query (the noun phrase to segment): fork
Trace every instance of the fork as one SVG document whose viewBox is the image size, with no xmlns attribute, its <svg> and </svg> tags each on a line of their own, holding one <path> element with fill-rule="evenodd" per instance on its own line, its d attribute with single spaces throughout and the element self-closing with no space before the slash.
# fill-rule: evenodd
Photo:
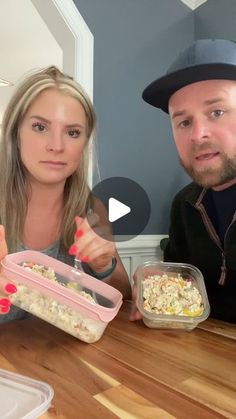
<svg viewBox="0 0 236 419">
<path fill-rule="evenodd" d="M 82 266 L 81 260 L 75 257 L 74 260 L 74 268 L 79 270 L 83 272 L 84 272 L 84 270 Z"/>
<path fill-rule="evenodd" d="M 84 272 L 84 270 L 80 259 L 78 259 L 75 255 L 74 262 L 74 268 L 79 270 L 83 272 Z M 90 207 L 87 212 L 87 216 L 92 214 L 93 212 L 93 211 Z"/>
</svg>

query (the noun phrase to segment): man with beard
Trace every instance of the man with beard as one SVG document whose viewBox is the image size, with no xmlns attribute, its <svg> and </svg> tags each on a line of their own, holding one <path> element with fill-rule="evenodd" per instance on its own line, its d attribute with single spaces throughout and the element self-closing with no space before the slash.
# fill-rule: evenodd
<svg viewBox="0 0 236 419">
<path fill-rule="evenodd" d="M 174 199 L 171 212 L 171 220 L 168 243 L 164 252 L 164 261 L 191 263 L 199 268 L 203 274 L 211 307 L 211 315 L 222 320 L 236 323 L 236 42 L 221 39 L 213 40 L 207 39 L 197 41 L 183 52 L 171 66 L 166 75 L 154 81 L 143 91 L 143 99 L 150 104 L 169 113 L 175 142 L 182 166 L 192 178 L 193 182 L 180 191 Z M 139 318 L 138 313 L 134 312 L 131 319 Z"/>
</svg>

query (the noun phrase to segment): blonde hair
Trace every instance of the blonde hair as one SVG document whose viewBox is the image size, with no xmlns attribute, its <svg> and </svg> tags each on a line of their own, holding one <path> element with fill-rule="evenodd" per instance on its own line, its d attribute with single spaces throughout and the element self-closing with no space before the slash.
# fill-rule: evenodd
<svg viewBox="0 0 236 419">
<path fill-rule="evenodd" d="M 63 73 L 54 66 L 50 66 L 27 77 L 20 85 L 11 99 L 4 114 L 1 134 L 2 140 L 0 146 L 0 221 L 5 227 L 9 252 L 16 251 L 17 247 L 23 236 L 23 232 L 28 202 L 28 198 L 26 188 L 26 174 L 24 166 L 21 160 L 18 144 L 19 136 L 19 129 L 26 113 L 32 103 L 40 93 L 47 89 L 53 88 L 76 99 L 82 106 L 85 112 L 87 124 L 86 129 L 87 138 L 90 138 L 95 129 L 96 123 L 96 118 L 93 106 L 88 96 L 80 85 L 73 80 L 73 78 Z M 78 170 L 74 173 L 66 180 L 64 192 L 64 208 L 61 225 L 61 242 L 67 249 L 74 240 L 75 227 L 74 222 L 75 215 L 84 216 L 89 206 L 89 200 L 90 192 L 87 181 L 89 156 L 88 141 L 84 149 L 79 165 Z"/>
</svg>

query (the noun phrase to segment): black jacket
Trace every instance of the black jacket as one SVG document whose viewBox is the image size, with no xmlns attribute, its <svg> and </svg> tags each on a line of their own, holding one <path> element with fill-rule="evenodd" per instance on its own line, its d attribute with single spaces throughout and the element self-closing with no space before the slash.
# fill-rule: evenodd
<svg viewBox="0 0 236 419">
<path fill-rule="evenodd" d="M 236 323 L 236 213 L 224 237 L 224 243 L 223 246 L 206 212 L 204 205 L 204 198 L 207 191 L 196 184 L 192 183 L 179 192 L 173 201 L 171 213 L 171 220 L 168 243 L 164 252 L 164 260 L 166 261 L 191 263 L 200 269 L 204 277 L 206 287 L 211 308 L 211 316 L 223 320 Z"/>
</svg>

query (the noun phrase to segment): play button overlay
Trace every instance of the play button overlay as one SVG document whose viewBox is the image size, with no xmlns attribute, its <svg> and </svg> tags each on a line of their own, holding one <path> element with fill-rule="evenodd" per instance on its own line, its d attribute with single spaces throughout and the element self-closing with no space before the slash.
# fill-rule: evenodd
<svg viewBox="0 0 236 419">
<path fill-rule="evenodd" d="M 109 203 L 108 210 L 108 218 L 110 222 L 114 222 L 123 217 L 131 212 L 131 208 L 114 198 L 109 198 L 108 203 Z"/>
<path fill-rule="evenodd" d="M 115 241 L 127 241 L 142 233 L 149 221 L 151 209 L 150 201 L 146 192 L 137 182 L 125 177 L 112 177 L 99 182 L 93 189 L 91 194 L 99 199 L 105 207 L 107 214 L 107 223 L 111 223 L 112 230 L 115 237 Z M 91 226 L 97 234 L 103 235 L 102 229 L 97 229 L 91 222 Z"/>
</svg>

